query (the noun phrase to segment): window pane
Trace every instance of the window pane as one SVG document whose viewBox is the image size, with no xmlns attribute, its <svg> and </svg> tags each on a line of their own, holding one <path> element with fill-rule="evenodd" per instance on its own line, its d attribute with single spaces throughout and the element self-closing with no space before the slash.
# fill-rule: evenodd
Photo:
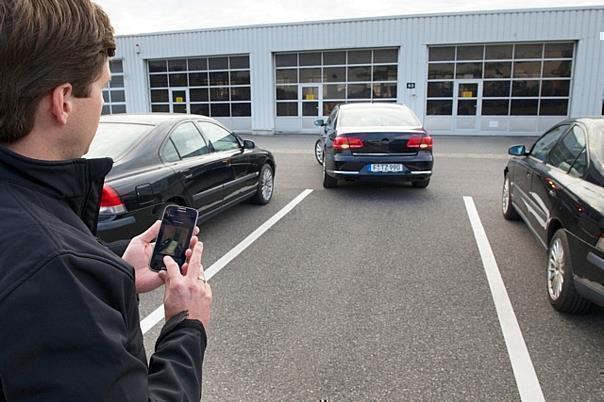
<svg viewBox="0 0 604 402">
<path fill-rule="evenodd" d="M 530 152 L 531 156 L 532 156 L 542 161 L 544 161 L 551 150 L 561 135 L 568 129 L 569 125 L 563 125 L 552 129 L 542 136 L 533 146 Z"/>
<path fill-rule="evenodd" d="M 323 116 L 328 116 L 339 103 L 337 102 L 323 102 Z"/>
<path fill-rule="evenodd" d="M 288 83 L 298 83 L 297 69 L 286 69 L 284 70 L 276 70 L 276 82 L 277 84 Z"/>
<path fill-rule="evenodd" d="M 294 85 L 289 85 L 291 86 L 277 86 L 277 92 L 276 99 L 279 100 L 283 100 L 298 99 L 298 86 Z"/>
<path fill-rule="evenodd" d="M 151 102 L 169 102 L 169 94 L 168 90 L 151 90 Z"/>
<path fill-rule="evenodd" d="M 151 111 L 154 112 L 169 112 L 169 105 L 159 105 L 153 104 L 151 107 Z"/>
<path fill-rule="evenodd" d="M 215 103 L 211 103 L 210 106 L 210 113 L 212 117 L 229 117 L 230 115 L 230 104 L 226 103 L 219 104 Z"/>
<path fill-rule="evenodd" d="M 511 108 L 511 115 L 537 115 L 537 111 L 538 101 L 537 99 L 512 99 Z"/>
<path fill-rule="evenodd" d="M 322 64 L 321 61 L 321 55 L 320 51 L 315 53 L 300 53 L 299 56 L 299 65 L 302 66 L 319 66 Z"/>
<path fill-rule="evenodd" d="M 125 94 L 123 90 L 112 90 L 110 95 L 111 97 L 111 102 L 125 102 Z"/>
<path fill-rule="evenodd" d="M 303 116 L 318 116 L 318 102 L 303 102 L 302 104 L 302 108 Z"/>
<path fill-rule="evenodd" d="M 371 63 L 371 60 L 372 54 L 371 50 L 363 50 L 359 51 L 348 51 L 348 64 L 367 64 Z"/>
<path fill-rule="evenodd" d="M 176 113 L 183 113 L 183 114 L 187 113 L 187 111 L 186 104 L 178 104 L 180 105 L 175 104 L 174 106 L 173 104 L 173 112 Z"/>
<path fill-rule="evenodd" d="M 458 63 L 456 69 L 456 78 L 468 79 L 469 78 L 482 78 L 482 63 Z"/>
<path fill-rule="evenodd" d="M 219 87 L 215 88 L 210 88 L 210 100 L 211 102 L 222 101 L 228 101 L 230 100 L 229 96 L 230 92 L 228 87 Z"/>
<path fill-rule="evenodd" d="M 121 75 L 112 75 L 111 78 L 110 86 L 113 88 L 123 88 L 124 86 L 124 77 Z"/>
<path fill-rule="evenodd" d="M 361 67 L 348 67 L 348 82 L 361 81 L 371 81 L 371 67 L 367 66 Z"/>
<path fill-rule="evenodd" d="M 232 116 L 235 117 L 250 117 L 251 115 L 251 104 L 249 103 L 233 103 L 231 104 L 232 112 Z"/>
<path fill-rule="evenodd" d="M 190 101 L 195 102 L 200 102 L 198 101 L 207 102 L 208 100 L 208 89 L 204 88 L 202 89 L 190 89 L 189 91 L 190 97 Z"/>
<path fill-rule="evenodd" d="M 544 58 L 572 58 L 573 54 L 573 43 L 561 43 L 549 44 L 545 43 L 545 51 Z"/>
<path fill-rule="evenodd" d="M 239 101 L 247 100 L 251 100 L 250 87 L 232 87 L 231 90 L 231 100 L 241 100 Z"/>
<path fill-rule="evenodd" d="M 509 100 L 482 100 L 482 109 L 481 114 L 486 116 L 487 115 L 508 115 Z"/>
<path fill-rule="evenodd" d="M 220 86 L 229 85 L 229 81 L 228 72 L 210 72 L 209 75 L 210 81 L 210 85 L 213 86 Z"/>
<path fill-rule="evenodd" d="M 539 96 L 539 88 L 540 80 L 519 80 L 517 81 L 513 81 L 512 92 L 512 96 Z"/>
<path fill-rule="evenodd" d="M 228 69 L 228 57 L 214 57 L 208 59 L 209 65 L 209 69 L 212 70 L 219 70 Z"/>
<path fill-rule="evenodd" d="M 541 96 L 569 96 L 570 80 L 541 80 Z"/>
<path fill-rule="evenodd" d="M 249 85 L 250 83 L 250 71 L 234 71 L 230 72 L 231 85 Z"/>
<path fill-rule="evenodd" d="M 310 83 L 321 82 L 321 69 L 319 68 L 302 68 L 299 70 L 300 78 L 300 83 Z"/>
<path fill-rule="evenodd" d="M 323 85 L 323 99 L 346 99 L 346 84 L 337 84 L 335 85 Z"/>
<path fill-rule="evenodd" d="M 543 77 L 571 77 L 571 61 L 544 61 L 543 70 Z"/>
<path fill-rule="evenodd" d="M 427 100 L 427 115 L 452 115 L 452 100 Z"/>
<path fill-rule="evenodd" d="M 188 86 L 187 74 L 170 74 L 169 77 L 169 82 L 171 87 L 184 87 Z"/>
<path fill-rule="evenodd" d="M 167 70 L 167 62 L 164 60 L 151 60 L 148 62 L 149 68 L 149 72 L 166 72 Z"/>
<path fill-rule="evenodd" d="M 150 83 L 150 87 L 168 87 L 167 75 L 150 75 L 149 78 Z"/>
<path fill-rule="evenodd" d="M 297 54 L 293 53 L 294 54 L 276 54 L 275 59 L 276 67 L 282 67 L 297 66 Z"/>
<path fill-rule="evenodd" d="M 454 63 L 445 63 L 443 64 L 429 64 L 428 71 L 428 79 L 453 79 Z"/>
<path fill-rule="evenodd" d="M 373 84 L 373 98 L 396 98 L 397 94 L 397 83 L 383 83 L 381 84 Z"/>
<path fill-rule="evenodd" d="M 539 114 L 542 116 L 564 116 L 568 114 L 568 99 L 542 99 L 541 101 Z"/>
<path fill-rule="evenodd" d="M 112 105 L 112 112 L 113 114 L 126 113 L 126 106 L 124 105 Z"/>
<path fill-rule="evenodd" d="M 324 52 L 323 55 L 323 64 L 326 65 L 342 65 L 346 64 L 346 52 L 344 51 L 335 51 L 333 52 Z"/>
<path fill-rule="evenodd" d="M 342 82 L 346 81 L 346 67 L 329 67 L 323 69 L 323 82 Z"/>
<path fill-rule="evenodd" d="M 555 146 L 550 153 L 547 162 L 551 165 L 557 167 L 565 172 L 569 170 L 574 161 L 585 148 L 586 144 L 585 140 L 585 136 L 583 132 L 578 126 L 574 126 Z"/>
<path fill-rule="evenodd" d="M 458 97 L 461 98 L 470 98 L 477 97 L 478 95 L 478 84 L 474 83 L 460 83 L 458 87 Z"/>
<path fill-rule="evenodd" d="M 190 71 L 201 70 L 207 70 L 207 58 L 197 58 L 193 59 L 188 59 L 188 63 L 189 69 Z"/>
<path fill-rule="evenodd" d="M 108 63 L 110 64 L 110 69 L 111 73 L 122 73 L 123 71 L 123 65 L 122 60 L 112 60 Z"/>
<path fill-rule="evenodd" d="M 397 81 L 397 65 L 388 65 L 386 66 L 373 66 L 373 81 Z"/>
<path fill-rule="evenodd" d="M 296 102 L 281 102 L 277 103 L 277 116 L 298 116 L 298 103 Z"/>
<path fill-rule="evenodd" d="M 483 52 L 484 46 L 457 46 L 457 60 L 483 60 Z"/>
<path fill-rule="evenodd" d="M 374 50 L 373 61 L 375 63 L 397 63 L 398 59 L 398 49 L 380 49 L 378 50 Z"/>
<path fill-rule="evenodd" d="M 515 47 L 514 59 L 521 59 L 542 58 L 542 48 L 543 48 L 542 44 L 516 44 Z"/>
<path fill-rule="evenodd" d="M 371 84 L 349 84 L 347 88 L 348 92 L 348 99 L 370 99 L 371 95 Z"/>
<path fill-rule="evenodd" d="M 211 144 L 216 151 L 224 151 L 234 149 L 240 149 L 240 144 L 236 137 L 229 132 L 223 128 L 215 124 L 208 122 L 200 121 L 198 123 Z"/>
<path fill-rule="evenodd" d="M 207 86 L 208 84 L 208 73 L 206 72 L 202 72 L 200 73 L 190 73 L 189 76 L 189 85 L 192 86 Z"/>
<path fill-rule="evenodd" d="M 483 81 L 483 97 L 509 97 L 510 93 L 510 81 Z"/>
<path fill-rule="evenodd" d="M 172 141 L 170 140 L 169 139 L 162 151 L 162 158 L 167 162 L 175 162 L 180 160 L 180 158 L 176 149 Z"/>
<path fill-rule="evenodd" d="M 516 78 L 533 77 L 539 78 L 541 74 L 541 61 L 535 62 L 514 62 L 514 72 L 513 76 Z"/>
<path fill-rule="evenodd" d="M 443 82 L 428 82 L 428 86 L 427 95 L 429 97 L 453 97 L 453 81 L 445 81 Z"/>
<path fill-rule="evenodd" d="M 475 100 L 458 100 L 458 102 L 457 115 L 462 116 L 467 116 L 476 115 L 477 113 L 477 100 L 473 99 Z"/>
<path fill-rule="evenodd" d="M 201 115 L 205 116 L 209 116 L 209 106 L 206 102 L 202 104 L 191 104 L 190 106 L 192 115 L 193 114 Z"/>
<path fill-rule="evenodd" d="M 181 158 L 185 158 L 197 156 L 205 154 L 209 152 L 207 145 L 197 129 L 193 123 L 187 122 L 177 127 L 170 136 Z"/>
<path fill-rule="evenodd" d="M 177 71 L 187 71 L 187 63 L 186 59 L 180 59 L 176 60 L 168 60 L 168 69 L 170 72 Z"/>
<path fill-rule="evenodd" d="M 486 45 L 485 54 L 485 60 L 497 60 L 512 59 L 512 53 L 513 45 Z"/>
<path fill-rule="evenodd" d="M 245 69 L 249 68 L 249 56 L 231 56 L 230 58 L 229 56 L 230 62 L 230 68 L 233 69 Z"/>
<path fill-rule="evenodd" d="M 430 47 L 429 50 L 429 61 L 450 61 L 455 60 L 455 47 Z"/>
<path fill-rule="evenodd" d="M 511 62 L 486 62 L 484 69 L 484 78 L 511 78 Z"/>
<path fill-rule="evenodd" d="M 110 102 L 109 95 L 109 91 L 105 90 L 103 92 L 102 90 L 103 99 L 105 103 Z"/>
<path fill-rule="evenodd" d="M 572 166 L 569 172 L 570 175 L 574 177 L 583 177 L 587 169 L 588 165 L 587 154 L 585 147 L 577 159 Z"/>
</svg>

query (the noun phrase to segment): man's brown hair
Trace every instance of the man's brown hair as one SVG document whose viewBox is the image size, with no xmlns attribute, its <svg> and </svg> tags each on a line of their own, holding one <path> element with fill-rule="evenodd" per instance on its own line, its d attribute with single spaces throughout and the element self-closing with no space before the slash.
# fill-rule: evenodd
<svg viewBox="0 0 604 402">
<path fill-rule="evenodd" d="M 115 48 L 113 29 L 108 17 L 100 7 L 89 0 L 0 0 L 0 142 L 7 143 L 15 142 L 26 135 L 33 129 L 35 113 L 41 99 L 60 84 L 71 83 L 75 97 L 87 97 L 90 92 L 90 85 L 100 76 L 107 58 L 113 56 Z"/>
</svg>

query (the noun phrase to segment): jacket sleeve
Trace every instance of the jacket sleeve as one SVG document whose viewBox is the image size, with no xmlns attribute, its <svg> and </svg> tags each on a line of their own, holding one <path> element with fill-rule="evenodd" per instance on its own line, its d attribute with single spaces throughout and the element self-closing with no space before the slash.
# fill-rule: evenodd
<svg viewBox="0 0 604 402">
<path fill-rule="evenodd" d="M 147 367 L 132 274 L 108 258 L 68 254 L 52 257 L 0 301 L 0 342 L 0 380 L 4 397 L 10 401 L 86 401 L 199 400 L 201 389 L 201 364 L 205 347 L 205 332 L 194 321 L 183 319 L 168 322 L 158 341 L 157 350 L 151 361 L 160 363 Z M 175 396 L 165 400 L 164 395 Z"/>
</svg>

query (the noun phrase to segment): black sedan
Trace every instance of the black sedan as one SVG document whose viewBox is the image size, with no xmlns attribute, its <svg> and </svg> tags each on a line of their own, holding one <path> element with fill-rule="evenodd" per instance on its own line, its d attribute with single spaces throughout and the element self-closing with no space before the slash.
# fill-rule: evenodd
<svg viewBox="0 0 604 402">
<path fill-rule="evenodd" d="M 545 282 L 550 303 L 556 309 L 563 312 L 578 313 L 587 311 L 593 302 L 604 307 L 604 118 L 569 119 L 559 123 L 539 138 L 528 153 L 523 145 L 512 146 L 508 154 L 513 155 L 504 171 L 504 182 L 502 194 L 502 209 L 505 219 L 523 219 L 539 241 L 548 252 L 548 257 Z"/>
<path fill-rule="evenodd" d="M 98 225 L 98 236 L 106 242 L 130 238 L 147 229 L 155 220 L 159 219 L 166 205 L 175 204 L 197 208 L 201 221 L 242 201 L 249 199 L 258 204 L 265 204 L 270 201 L 273 193 L 275 166 L 274 158 L 270 152 L 256 148 L 253 141 L 243 140 L 216 121 L 203 116 L 176 114 L 160 114 L 102 116 L 97 133 L 85 158 L 110 157 L 114 159 L 114 166 L 107 176 L 103 190 Z"/>
<path fill-rule="evenodd" d="M 316 121 L 316 125 L 323 127 L 323 136 L 315 145 L 315 155 L 319 163 L 323 164 L 323 186 L 327 188 L 335 187 L 341 179 L 352 181 L 402 181 L 411 182 L 414 187 L 424 188 L 429 185 L 433 164 L 433 140 L 423 128 L 417 116 L 405 105 L 378 103 L 341 104 L 335 107 L 326 122 L 321 119 Z"/>
</svg>

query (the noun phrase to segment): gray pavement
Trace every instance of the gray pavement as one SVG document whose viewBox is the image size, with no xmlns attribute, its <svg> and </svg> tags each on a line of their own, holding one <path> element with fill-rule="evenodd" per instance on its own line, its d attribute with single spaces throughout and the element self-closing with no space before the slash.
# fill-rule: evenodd
<svg viewBox="0 0 604 402">
<path fill-rule="evenodd" d="M 547 303 L 544 280 L 545 253 L 524 224 L 505 221 L 500 212 L 500 192 L 508 145 L 533 143 L 534 138 L 436 137 L 436 160 L 432 182 L 426 190 L 403 185 L 347 185 L 327 191 L 321 187 L 321 170 L 311 151 L 317 135 L 245 136 L 275 153 L 278 166 L 274 200 L 264 207 L 244 203 L 202 224 L 200 236 L 205 245 L 204 265 L 208 267 L 305 189 L 315 189 L 308 197 L 211 280 L 215 300 L 204 369 L 204 401 L 399 400 L 520 400 L 518 390 L 487 282 L 462 197 L 472 195 L 494 253 L 546 400 L 559 401 L 604 400 L 604 310 L 599 308 L 584 316 L 558 315 Z M 159 290 L 141 298 L 141 318 L 160 305 L 163 293 Z M 159 332 L 159 324 L 145 335 L 146 348 L 150 353 Z"/>
</svg>

